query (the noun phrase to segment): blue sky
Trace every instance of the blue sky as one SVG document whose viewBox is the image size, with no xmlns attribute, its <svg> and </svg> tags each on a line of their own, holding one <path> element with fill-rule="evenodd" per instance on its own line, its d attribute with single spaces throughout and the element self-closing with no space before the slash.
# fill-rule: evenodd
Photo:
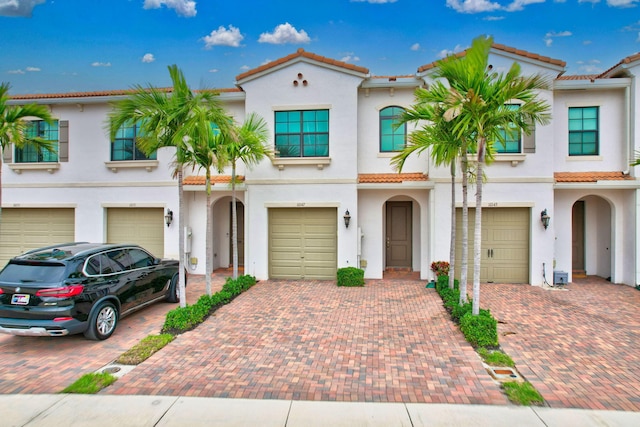
<svg viewBox="0 0 640 427">
<path fill-rule="evenodd" d="M 53 93 L 126 89 L 136 84 L 160 86 L 170 86 L 167 65 L 178 64 L 193 89 L 233 87 L 238 74 L 294 52 L 301 47 L 310 52 L 368 68 L 373 75 L 413 75 L 418 67 L 468 47 L 472 39 L 482 34 L 493 35 L 495 42 L 565 61 L 568 74 L 591 74 L 606 70 L 625 57 L 640 52 L 640 0 L 324 0 L 320 2 L 281 0 L 244 1 L 214 0 L 0 0 L 0 81 L 11 83 L 11 94 Z"/>
</svg>

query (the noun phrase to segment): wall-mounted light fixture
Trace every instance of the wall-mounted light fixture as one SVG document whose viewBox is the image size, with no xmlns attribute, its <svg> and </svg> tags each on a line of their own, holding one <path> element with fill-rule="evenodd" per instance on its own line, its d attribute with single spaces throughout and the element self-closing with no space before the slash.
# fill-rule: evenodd
<svg viewBox="0 0 640 427">
<path fill-rule="evenodd" d="M 165 222 L 168 228 L 170 226 L 173 220 L 173 212 L 169 209 L 167 209 L 167 211 L 164 217 L 165 218 Z"/>
<path fill-rule="evenodd" d="M 545 230 L 548 228 L 550 221 L 550 217 L 548 214 L 546 209 L 544 209 L 541 213 L 541 221 L 543 226 Z"/>
<path fill-rule="evenodd" d="M 344 216 L 343 216 L 346 229 L 347 228 L 348 228 L 350 223 L 351 217 L 351 216 L 348 210 L 346 210 Z"/>
</svg>

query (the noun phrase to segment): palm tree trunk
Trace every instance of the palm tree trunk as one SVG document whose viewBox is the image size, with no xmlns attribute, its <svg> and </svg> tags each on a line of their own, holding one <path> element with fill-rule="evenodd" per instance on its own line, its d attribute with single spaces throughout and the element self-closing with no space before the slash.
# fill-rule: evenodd
<svg viewBox="0 0 640 427">
<path fill-rule="evenodd" d="M 468 243 L 468 163 L 467 154 L 465 153 L 462 159 L 462 201 L 463 205 L 462 210 L 462 234 L 461 238 L 462 242 L 460 287 L 460 304 L 465 304 L 468 300 L 467 294 L 468 292 L 468 251 L 469 247 Z"/>
<path fill-rule="evenodd" d="M 455 182 L 456 176 L 455 161 L 453 161 L 451 165 L 451 233 L 450 248 L 449 275 L 449 281 L 448 285 L 450 289 L 454 289 L 455 263 L 456 241 L 456 226 L 455 189 Z"/>
<path fill-rule="evenodd" d="M 474 236 L 474 266 L 473 289 L 473 294 L 472 315 L 478 315 L 480 306 L 480 276 L 481 258 L 482 218 L 482 188 L 483 168 L 485 157 L 485 139 L 481 137 L 478 143 L 478 156 L 476 188 L 477 188 L 476 197 L 475 225 Z"/>
<path fill-rule="evenodd" d="M 238 259 L 237 236 L 237 220 L 236 197 L 236 190 L 235 186 L 236 172 L 235 162 L 232 166 L 232 228 L 232 239 L 233 261 L 233 280 L 237 279 L 238 275 Z"/>
<path fill-rule="evenodd" d="M 206 178 L 206 253 L 205 269 L 206 275 L 205 283 L 207 295 L 212 296 L 212 274 L 213 270 L 212 265 L 212 251 L 213 253 L 212 244 L 212 223 L 211 200 L 211 192 L 210 171 L 207 169 Z"/>
<path fill-rule="evenodd" d="M 183 179 L 182 166 L 178 166 L 177 178 L 178 180 L 179 214 L 178 213 L 179 218 L 178 222 L 179 228 L 179 284 L 178 282 L 180 305 L 182 307 L 186 307 L 186 280 L 184 244 L 184 211 L 183 188 Z"/>
</svg>

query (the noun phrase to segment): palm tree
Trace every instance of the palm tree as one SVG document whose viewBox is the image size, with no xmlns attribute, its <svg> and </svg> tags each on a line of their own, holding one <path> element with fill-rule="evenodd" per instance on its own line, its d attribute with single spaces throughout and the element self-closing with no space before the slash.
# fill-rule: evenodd
<svg viewBox="0 0 640 427">
<path fill-rule="evenodd" d="M 455 198 L 456 164 L 459 158 L 462 158 L 463 206 L 465 212 L 467 204 L 466 199 L 467 165 L 466 159 L 468 142 L 466 137 L 460 138 L 454 137 L 452 123 L 445 119 L 441 105 L 448 92 L 447 88 L 438 81 L 430 89 L 418 88 L 415 93 L 416 104 L 406 111 L 400 119 L 400 124 L 409 122 L 420 123 L 425 123 L 422 128 L 410 134 L 409 143 L 403 150 L 392 159 L 392 165 L 401 172 L 407 158 L 413 153 L 420 153 L 431 146 L 431 156 L 436 166 L 449 165 L 451 172 L 451 218 L 449 288 L 454 289 L 454 274 L 456 263 L 455 249 L 456 237 L 456 215 Z M 466 230 L 466 221 L 463 225 L 463 248 L 460 304 L 466 302 L 466 271 L 467 267 Z"/>
<path fill-rule="evenodd" d="M 29 104 L 20 106 L 12 106 L 8 105 L 10 84 L 4 82 L 0 84 L 0 220 L 1 218 L 1 188 L 2 190 L 1 180 L 3 152 L 9 149 L 12 142 L 16 148 L 22 148 L 28 145 L 33 145 L 38 151 L 42 150 L 55 151 L 55 143 L 43 139 L 38 137 L 30 137 L 26 132 L 30 120 L 34 118 L 40 119 L 52 124 L 53 120 L 46 105 Z"/>
<path fill-rule="evenodd" d="M 220 120 L 217 110 L 210 118 L 211 109 L 198 107 L 191 118 L 180 131 L 188 141 L 184 150 L 185 164 L 205 170 L 206 202 L 207 215 L 206 220 L 206 244 L 205 279 L 207 295 L 212 296 L 213 251 L 211 238 L 213 231 L 211 205 L 211 171 L 214 167 L 216 172 L 220 173 L 225 162 L 223 146 L 225 138 L 219 125 L 211 120 Z M 227 117 L 226 122 L 231 123 L 231 118 Z M 230 126 L 222 126 L 222 129 L 226 129 Z"/>
<path fill-rule="evenodd" d="M 521 66 L 515 62 L 506 73 L 490 72 L 488 59 L 493 39 L 481 36 L 473 40 L 472 45 L 462 57 L 451 56 L 440 61 L 434 76 L 446 80 L 449 85 L 449 96 L 445 104 L 445 117 L 453 123 L 454 134 L 458 137 L 474 135 L 475 142 L 474 146 L 477 157 L 476 182 L 476 200 L 474 246 L 473 304 L 472 314 L 479 315 L 480 287 L 481 231 L 483 172 L 484 165 L 493 158 L 495 152 L 494 143 L 499 142 L 504 143 L 504 130 L 514 126 L 529 134 L 534 123 L 546 124 L 550 121 L 549 104 L 537 98 L 537 91 L 549 88 L 547 79 L 538 74 L 527 77 L 521 76 Z M 518 109 L 510 108 L 509 104 L 519 104 Z"/>
<path fill-rule="evenodd" d="M 172 89 L 162 89 L 151 86 L 146 87 L 135 85 L 130 96 L 124 100 L 113 104 L 113 109 L 109 116 L 109 131 L 112 141 L 121 127 L 130 123 L 139 123 L 141 127 L 141 135 L 136 142 L 139 148 L 148 155 L 162 147 L 176 147 L 174 177 L 178 181 L 179 215 L 179 293 L 180 305 L 186 307 L 184 255 L 184 237 L 183 166 L 186 160 L 185 153 L 185 146 L 191 137 L 181 130 L 192 118 L 196 109 L 204 106 L 210 110 L 210 117 L 217 113 L 220 120 L 213 120 L 214 123 L 223 123 L 226 117 L 224 110 L 220 106 L 216 94 L 212 91 L 202 91 L 195 93 L 190 89 L 182 72 L 175 64 L 168 67 L 172 83 Z"/>
<path fill-rule="evenodd" d="M 235 128 L 235 132 L 226 135 L 222 132 L 225 136 L 222 145 L 225 152 L 224 156 L 226 163 L 231 166 L 232 173 L 231 177 L 232 195 L 232 223 L 233 279 L 238 278 L 237 220 L 236 193 L 236 174 L 238 161 L 242 161 L 248 168 L 260 162 L 263 158 L 272 156 L 272 150 L 268 147 L 265 144 L 269 136 L 267 124 L 259 115 L 251 112 L 247 117 L 242 125 Z"/>
</svg>

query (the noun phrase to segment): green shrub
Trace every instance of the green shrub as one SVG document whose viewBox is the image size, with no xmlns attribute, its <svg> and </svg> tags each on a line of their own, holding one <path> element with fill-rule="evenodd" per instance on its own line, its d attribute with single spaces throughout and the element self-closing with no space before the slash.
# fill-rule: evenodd
<svg viewBox="0 0 640 427">
<path fill-rule="evenodd" d="M 460 328 L 466 339 L 469 343 L 475 347 L 498 347 L 497 322 L 493 317 L 488 310 L 480 310 L 480 315 L 474 315 L 470 312 L 467 313 L 460 318 Z"/>
<path fill-rule="evenodd" d="M 451 316 L 454 321 L 459 322 L 462 317 L 466 314 L 471 312 L 472 310 L 472 302 L 468 302 L 462 305 L 459 304 L 459 299 L 456 305 L 453 307 L 451 312 Z M 459 292 L 458 295 L 459 297 Z"/>
<path fill-rule="evenodd" d="M 489 350 L 483 347 L 478 349 L 478 354 L 481 356 L 485 363 L 491 366 L 506 367 L 515 367 L 515 364 L 512 358 L 508 355 L 498 350 Z"/>
<path fill-rule="evenodd" d="M 360 286 L 364 286 L 365 283 L 364 278 L 364 270 L 354 267 L 345 267 L 337 270 L 337 286 L 344 286 L 349 287 Z"/>
</svg>

